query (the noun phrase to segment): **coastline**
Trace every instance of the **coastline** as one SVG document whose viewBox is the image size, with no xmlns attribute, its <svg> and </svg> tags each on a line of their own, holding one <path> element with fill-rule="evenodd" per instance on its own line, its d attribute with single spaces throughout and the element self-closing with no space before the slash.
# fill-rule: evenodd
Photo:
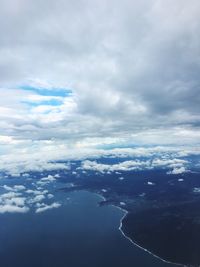
<svg viewBox="0 0 200 267">
<path fill-rule="evenodd" d="M 165 260 L 157 255 L 154 254 L 145 248 L 141 246 L 136 243 L 129 237 L 124 233 L 122 229 L 123 225 L 123 221 L 124 219 L 129 213 L 128 211 L 118 206 L 111 204 L 109 204 L 109 205 L 119 209 L 124 212 L 124 214 L 120 220 L 120 223 L 119 228 L 118 228 L 122 235 L 134 245 L 139 248 L 141 249 L 152 256 L 160 260 L 165 263 L 170 264 L 171 264 L 182 267 L 188 267 L 190 266 L 178 263 Z M 95 194 L 102 198 L 105 202 L 106 200 L 106 198 L 100 194 L 98 193 L 93 193 Z"/>
<path fill-rule="evenodd" d="M 178 266 L 184 267 L 188 267 L 190 266 L 178 263 L 165 260 L 157 255 L 154 254 L 148 250 L 146 248 L 142 247 L 135 242 L 123 232 L 122 228 L 123 226 L 123 220 L 129 213 L 129 212 L 119 207 L 115 206 L 116 207 L 120 209 L 125 212 L 125 213 L 121 219 L 120 220 L 120 225 L 118 229 L 119 229 L 123 236 L 127 239 L 134 245 L 139 248 L 143 250 L 152 256 L 168 264 L 172 264 Z"/>
<path fill-rule="evenodd" d="M 122 228 L 123 226 L 123 222 L 124 218 L 130 213 L 128 211 L 118 206 L 113 204 L 109 204 L 109 205 L 121 210 L 124 214 L 120 220 L 120 224 L 118 228 L 122 235 L 128 240 L 135 246 L 139 248 L 149 254 L 155 258 L 159 259 L 160 260 L 165 263 L 170 264 L 172 264 L 181 267 L 192 267 L 194 266 L 188 265 L 186 265 L 178 263 L 165 260 L 157 255 L 152 253 L 152 252 L 141 246 L 135 242 L 123 232 Z M 98 196 L 99 197 L 104 201 L 106 201 L 106 198 L 99 193 L 95 192 L 92 192 L 88 190 L 75 190 L 72 192 L 85 191 L 91 193 Z M 98 205 L 100 204 L 98 203 L 97 203 Z"/>
</svg>

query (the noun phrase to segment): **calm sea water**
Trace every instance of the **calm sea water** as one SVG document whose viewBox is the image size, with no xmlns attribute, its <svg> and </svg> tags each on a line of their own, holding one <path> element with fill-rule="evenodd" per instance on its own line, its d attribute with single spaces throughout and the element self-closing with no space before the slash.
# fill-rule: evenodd
<svg viewBox="0 0 200 267">
<path fill-rule="evenodd" d="M 97 203 L 101 199 L 96 195 L 86 192 L 76 192 L 68 194 L 61 192 L 57 196 L 64 203 L 60 208 L 47 211 L 43 213 L 37 214 L 30 212 L 26 214 L 0 214 L 0 266 L 5 267 L 103 267 L 161 267 L 174 266 L 162 262 L 140 249 L 136 247 L 123 237 L 118 229 L 120 220 L 124 213 L 117 208 L 110 206 L 97 207 Z"/>
</svg>

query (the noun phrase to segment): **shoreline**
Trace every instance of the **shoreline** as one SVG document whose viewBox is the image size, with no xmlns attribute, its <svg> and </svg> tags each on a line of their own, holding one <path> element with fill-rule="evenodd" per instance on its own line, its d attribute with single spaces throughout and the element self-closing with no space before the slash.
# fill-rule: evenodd
<svg viewBox="0 0 200 267">
<path fill-rule="evenodd" d="M 123 236 L 124 237 L 132 243 L 132 244 L 141 249 L 152 256 L 160 260 L 165 263 L 170 264 L 171 264 L 182 267 L 188 267 L 190 266 L 178 263 L 165 260 L 157 255 L 154 254 L 145 248 L 141 246 L 136 243 L 129 237 L 124 233 L 122 229 L 123 225 L 123 221 L 124 219 L 129 213 L 128 211 L 118 206 L 111 204 L 109 204 L 109 205 L 121 210 L 122 212 L 123 210 L 124 214 L 120 220 L 120 224 L 118 229 L 121 233 Z M 95 194 L 101 198 L 105 201 L 106 201 L 106 198 L 100 194 L 98 193 L 93 193 Z"/>
<path fill-rule="evenodd" d="M 186 265 L 178 263 L 165 260 L 157 255 L 152 253 L 152 252 L 136 243 L 129 237 L 124 233 L 122 229 L 123 223 L 124 218 L 130 213 L 126 210 L 116 205 L 112 204 L 107 204 L 121 210 L 125 214 L 121 217 L 120 222 L 120 224 L 118 228 L 118 229 L 124 237 L 128 240 L 135 246 L 139 248 L 149 254 L 155 258 L 159 259 L 160 260 L 165 263 L 170 264 L 172 264 L 181 267 L 194 267 L 191 265 Z M 99 193 L 95 192 L 92 192 L 88 190 L 75 190 L 72 192 L 85 191 L 91 193 L 98 196 L 99 197 L 105 201 L 106 201 L 106 198 Z M 97 203 L 100 208 L 99 202 L 97 202 Z"/>
<path fill-rule="evenodd" d="M 165 263 L 183 267 L 188 267 L 190 266 L 178 263 L 165 260 L 157 255 L 152 253 L 152 252 L 145 248 L 139 245 L 135 242 L 123 232 L 122 228 L 123 224 L 123 220 L 129 213 L 129 212 L 119 207 L 115 206 L 116 207 L 125 212 L 125 213 L 121 219 L 120 220 L 120 225 L 118 229 L 119 229 L 119 230 L 126 239 L 128 240 L 134 245 L 139 248 L 143 250 L 152 256 L 160 260 Z"/>
</svg>

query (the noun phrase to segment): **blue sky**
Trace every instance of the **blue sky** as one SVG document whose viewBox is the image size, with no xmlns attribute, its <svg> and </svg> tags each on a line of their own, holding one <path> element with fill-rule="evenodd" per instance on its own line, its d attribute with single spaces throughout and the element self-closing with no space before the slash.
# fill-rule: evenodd
<svg viewBox="0 0 200 267">
<path fill-rule="evenodd" d="M 44 88 L 37 86 L 39 87 L 35 87 L 30 85 L 23 85 L 18 87 L 20 88 L 18 89 L 21 89 L 29 91 L 45 96 L 53 96 L 64 97 L 68 96 L 72 94 L 72 90 L 64 88 L 54 88 L 56 87 L 50 88 Z"/>
<path fill-rule="evenodd" d="M 25 91 L 31 92 L 39 96 L 43 97 L 44 95 L 44 100 L 32 101 L 26 100 L 22 101 L 22 103 L 30 105 L 32 107 L 43 106 L 47 105 L 52 106 L 61 106 L 59 105 L 63 104 L 63 100 L 65 97 L 69 97 L 72 96 L 72 90 L 70 90 L 62 88 L 43 88 L 30 86 L 26 85 L 27 86 L 20 86 L 19 89 L 21 89 Z M 45 99 L 45 96 L 46 97 L 48 98 Z"/>
</svg>

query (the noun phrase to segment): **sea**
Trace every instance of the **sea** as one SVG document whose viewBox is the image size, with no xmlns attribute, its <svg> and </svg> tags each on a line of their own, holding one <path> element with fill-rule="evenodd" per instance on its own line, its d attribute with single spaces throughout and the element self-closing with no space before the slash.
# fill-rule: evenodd
<svg viewBox="0 0 200 267">
<path fill-rule="evenodd" d="M 123 236 L 119 229 L 120 221 L 124 214 L 124 212 L 118 208 L 113 206 L 99 206 L 98 203 L 102 200 L 100 196 L 86 191 L 79 191 L 67 193 L 59 190 L 56 194 L 57 199 L 62 205 L 56 209 L 51 209 L 41 213 L 36 213 L 32 211 L 23 214 L 15 213 L 8 213 L 0 214 L 0 266 L 5 267 L 168 267 L 172 267 L 176 265 L 166 263 L 162 261 L 134 245 L 127 239 Z"/>
</svg>

